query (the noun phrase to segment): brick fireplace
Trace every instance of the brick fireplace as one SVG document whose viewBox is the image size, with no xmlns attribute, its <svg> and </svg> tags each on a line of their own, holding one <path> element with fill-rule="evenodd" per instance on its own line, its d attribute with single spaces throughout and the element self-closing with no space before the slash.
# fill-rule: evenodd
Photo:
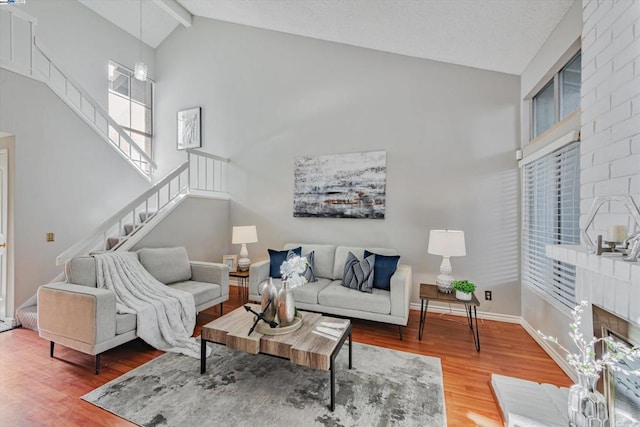
<svg viewBox="0 0 640 427">
<path fill-rule="evenodd" d="M 632 263 L 623 261 L 620 255 L 600 256 L 588 253 L 583 246 L 548 246 L 547 255 L 556 260 L 576 265 L 576 301 L 588 300 L 591 304 L 593 310 L 585 310 L 583 321 L 583 332 L 587 338 L 591 334 L 597 337 L 608 336 L 631 345 L 640 345 L 640 263 L 636 262 Z M 640 426 L 640 382 L 637 377 L 614 376 L 604 375 L 599 386 L 609 401 L 612 426 Z M 632 369 L 639 368 L 635 365 Z"/>
</svg>

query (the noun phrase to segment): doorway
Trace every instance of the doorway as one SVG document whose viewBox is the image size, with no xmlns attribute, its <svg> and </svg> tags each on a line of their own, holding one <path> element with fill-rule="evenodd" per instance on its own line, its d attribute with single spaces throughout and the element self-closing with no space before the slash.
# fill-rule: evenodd
<svg viewBox="0 0 640 427">
<path fill-rule="evenodd" d="M 0 297 L 1 301 L 0 306 L 0 320 L 4 321 L 6 316 L 7 286 L 7 258 L 6 254 L 7 240 L 7 224 L 8 202 L 8 149 L 0 149 Z"/>
</svg>

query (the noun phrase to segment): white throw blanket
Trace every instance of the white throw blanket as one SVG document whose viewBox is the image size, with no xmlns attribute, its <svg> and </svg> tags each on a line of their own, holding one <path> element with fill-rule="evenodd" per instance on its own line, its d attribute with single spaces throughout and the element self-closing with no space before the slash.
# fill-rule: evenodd
<svg viewBox="0 0 640 427">
<path fill-rule="evenodd" d="M 116 294 L 116 309 L 118 313 L 132 313 L 137 315 L 137 336 L 155 348 L 165 351 L 179 353 L 196 358 L 200 358 L 200 347 L 195 338 L 191 337 L 196 318 L 194 298 L 192 294 L 167 286 L 155 279 L 140 263 L 134 253 L 127 252 L 109 252 L 111 253 L 95 254 L 97 284 L 98 288 L 107 288 Z"/>
</svg>

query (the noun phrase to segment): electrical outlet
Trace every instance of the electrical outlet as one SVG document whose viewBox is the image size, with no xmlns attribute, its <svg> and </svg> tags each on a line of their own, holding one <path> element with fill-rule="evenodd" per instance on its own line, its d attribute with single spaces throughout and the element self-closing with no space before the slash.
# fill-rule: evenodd
<svg viewBox="0 0 640 427">
<path fill-rule="evenodd" d="M 485 293 L 485 300 L 490 301 L 492 300 L 492 291 L 488 290 L 486 290 Z"/>
<path fill-rule="evenodd" d="M 55 234 L 50 232 L 48 233 L 46 233 L 46 241 L 49 242 L 53 242 L 55 239 Z"/>
</svg>

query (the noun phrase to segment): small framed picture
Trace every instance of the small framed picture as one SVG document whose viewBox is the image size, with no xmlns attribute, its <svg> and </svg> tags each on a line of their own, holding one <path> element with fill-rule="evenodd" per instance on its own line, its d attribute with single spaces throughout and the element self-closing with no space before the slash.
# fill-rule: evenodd
<svg viewBox="0 0 640 427">
<path fill-rule="evenodd" d="M 224 255 L 223 258 L 223 263 L 227 265 L 229 267 L 229 271 L 232 272 L 236 272 L 237 270 L 237 255 Z"/>
<path fill-rule="evenodd" d="M 198 107 L 177 112 L 177 149 L 180 150 L 191 148 L 196 148 L 201 147 L 201 108 Z"/>
</svg>

